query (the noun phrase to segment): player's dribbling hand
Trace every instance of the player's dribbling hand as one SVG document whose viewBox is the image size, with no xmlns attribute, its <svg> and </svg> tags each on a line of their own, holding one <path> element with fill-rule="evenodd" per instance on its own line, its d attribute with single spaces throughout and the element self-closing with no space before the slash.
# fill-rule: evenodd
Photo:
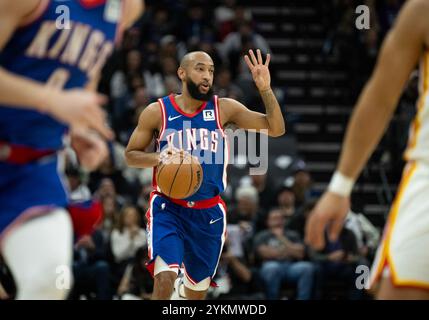
<svg viewBox="0 0 429 320">
<path fill-rule="evenodd" d="M 249 50 L 250 59 L 246 54 L 244 58 L 249 68 L 252 75 L 254 81 L 259 91 L 263 91 L 271 89 L 271 78 L 269 70 L 270 54 L 267 54 L 267 57 L 265 63 L 263 62 L 262 55 L 260 49 L 257 49 L 257 58 L 254 53 L 253 50 Z"/>
<path fill-rule="evenodd" d="M 328 236 L 331 241 L 335 241 L 338 237 L 342 229 L 344 221 L 350 207 L 350 200 L 348 197 L 344 197 L 328 191 L 324 193 L 309 216 L 306 225 L 306 237 L 305 242 L 317 250 L 322 250 L 325 246 L 325 231 L 328 227 Z"/>
<path fill-rule="evenodd" d="M 103 137 L 109 140 L 113 139 L 114 135 L 112 131 L 106 124 L 106 114 L 101 107 L 106 101 L 106 97 L 96 93 L 86 90 L 76 89 L 67 91 L 53 92 L 49 99 L 46 102 L 47 112 L 60 121 L 70 126 L 72 130 L 75 129 L 91 129 L 96 131 Z"/>
<path fill-rule="evenodd" d="M 79 163 L 85 170 L 92 171 L 98 168 L 101 163 L 106 159 L 109 153 L 108 148 L 106 143 L 97 133 L 87 130 L 77 129 L 71 130 L 71 145 L 75 152 L 79 160 Z"/>
<path fill-rule="evenodd" d="M 3 287 L 1 283 L 0 284 L 0 300 L 6 300 L 10 298 L 9 294 L 6 291 Z"/>
</svg>

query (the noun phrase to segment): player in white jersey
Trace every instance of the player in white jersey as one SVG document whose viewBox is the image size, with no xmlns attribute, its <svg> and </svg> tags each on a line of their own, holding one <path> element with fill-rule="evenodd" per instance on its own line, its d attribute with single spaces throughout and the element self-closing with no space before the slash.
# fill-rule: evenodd
<svg viewBox="0 0 429 320">
<path fill-rule="evenodd" d="M 420 60 L 421 75 L 420 82 L 420 98 L 417 105 L 417 113 L 409 138 L 409 145 L 405 153 L 406 165 L 401 182 L 386 225 L 382 242 L 379 247 L 373 267 L 371 278 L 371 288 L 379 299 L 429 299 L 429 118 L 429 102 L 428 98 L 429 76 L 429 1 L 421 0 L 411 0 L 406 2 L 396 21 L 394 26 L 387 36 L 381 50 L 375 70 L 360 97 L 348 127 L 337 170 L 334 174 L 328 189 L 317 204 L 307 223 L 306 241 L 318 250 L 324 247 L 324 232 L 327 227 L 330 239 L 336 239 L 343 225 L 344 219 L 350 207 L 349 197 L 355 181 L 383 134 L 393 114 L 402 91 L 412 71 Z"/>
</svg>

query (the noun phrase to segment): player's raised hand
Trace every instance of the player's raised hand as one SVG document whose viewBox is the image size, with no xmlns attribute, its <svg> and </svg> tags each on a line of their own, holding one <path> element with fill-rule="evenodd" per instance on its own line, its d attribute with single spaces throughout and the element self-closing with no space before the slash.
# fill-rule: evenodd
<svg viewBox="0 0 429 320">
<path fill-rule="evenodd" d="M 97 133 L 87 130 L 77 129 L 73 129 L 71 133 L 71 145 L 75 152 L 79 160 L 80 165 L 85 169 L 89 171 L 96 170 L 104 160 L 108 157 L 109 153 L 108 148 L 106 143 Z"/>
<path fill-rule="evenodd" d="M 46 102 L 47 108 L 47 112 L 60 121 L 68 125 L 73 129 L 84 130 L 91 129 L 96 131 L 103 137 L 109 140 L 113 139 L 114 135 L 112 131 L 106 124 L 106 114 L 101 107 L 106 101 L 106 97 L 96 93 L 85 90 L 77 89 L 74 90 L 54 92 Z"/>
<path fill-rule="evenodd" d="M 257 57 L 254 53 L 253 50 L 249 50 L 249 55 L 245 55 L 244 58 L 248 66 L 258 90 L 262 91 L 267 90 L 271 88 L 271 78 L 269 70 L 270 55 L 268 53 L 264 64 L 262 56 L 260 49 L 256 49 Z"/>
<path fill-rule="evenodd" d="M 341 196 L 329 191 L 324 193 L 320 200 L 318 202 L 313 210 L 310 214 L 306 224 L 306 235 L 305 239 L 306 243 L 313 247 L 314 249 L 319 250 L 323 249 L 325 245 L 325 231 L 327 227 L 328 235 L 330 240 L 335 241 L 338 237 L 342 229 L 344 221 L 350 207 L 350 199 L 347 197 Z"/>
</svg>

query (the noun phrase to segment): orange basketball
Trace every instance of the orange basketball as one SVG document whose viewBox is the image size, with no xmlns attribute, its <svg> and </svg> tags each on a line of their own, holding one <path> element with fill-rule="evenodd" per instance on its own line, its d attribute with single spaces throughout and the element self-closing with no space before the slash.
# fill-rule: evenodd
<svg viewBox="0 0 429 320">
<path fill-rule="evenodd" d="M 192 195 L 197 192 L 201 185 L 203 177 L 203 172 L 200 163 L 188 153 L 176 153 L 176 154 L 169 156 L 166 161 L 159 165 L 157 169 L 156 176 L 157 184 L 161 190 L 162 193 L 173 199 L 184 199 Z"/>
</svg>

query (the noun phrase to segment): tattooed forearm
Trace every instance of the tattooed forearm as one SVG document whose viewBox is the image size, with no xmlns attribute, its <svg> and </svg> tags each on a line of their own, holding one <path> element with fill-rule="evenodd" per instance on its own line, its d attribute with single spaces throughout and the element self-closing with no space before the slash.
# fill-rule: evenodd
<svg viewBox="0 0 429 320">
<path fill-rule="evenodd" d="M 266 117 L 271 131 L 276 133 L 280 135 L 284 134 L 285 130 L 285 125 L 282 113 L 278 102 L 272 89 L 271 88 L 266 90 L 260 91 L 260 94 L 263 102 L 266 109 Z"/>
</svg>

